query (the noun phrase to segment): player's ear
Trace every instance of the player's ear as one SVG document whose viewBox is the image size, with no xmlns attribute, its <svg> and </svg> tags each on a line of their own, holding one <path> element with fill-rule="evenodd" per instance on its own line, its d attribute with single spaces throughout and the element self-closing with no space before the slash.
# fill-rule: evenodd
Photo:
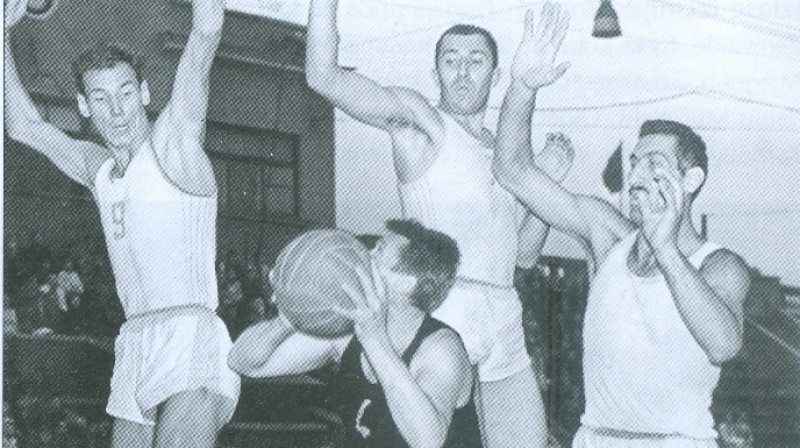
<svg viewBox="0 0 800 448">
<path fill-rule="evenodd" d="M 502 71 L 503 70 L 498 67 L 493 70 L 492 79 L 492 85 L 493 87 L 497 86 L 502 76 Z"/>
<path fill-rule="evenodd" d="M 683 188 L 685 192 L 690 194 L 696 192 L 702 185 L 705 179 L 705 174 L 701 167 L 692 167 L 684 174 L 683 179 Z"/>
<path fill-rule="evenodd" d="M 91 115 L 85 95 L 79 93 L 76 96 L 79 111 L 81 115 L 85 118 L 89 118 Z"/>
<path fill-rule="evenodd" d="M 434 66 L 431 71 L 431 75 L 435 84 L 437 88 L 437 89 L 441 89 L 442 85 L 441 87 L 440 79 L 437 68 Z"/>
<path fill-rule="evenodd" d="M 141 97 L 142 105 L 145 106 L 149 105 L 150 101 L 150 95 L 149 88 L 148 84 L 146 80 L 143 80 L 140 85 L 140 93 Z"/>
</svg>

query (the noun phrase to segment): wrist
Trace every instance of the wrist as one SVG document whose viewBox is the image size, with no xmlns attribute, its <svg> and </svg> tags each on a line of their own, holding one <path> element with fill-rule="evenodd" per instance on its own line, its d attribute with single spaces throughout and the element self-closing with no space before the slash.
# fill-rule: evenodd
<svg viewBox="0 0 800 448">
<path fill-rule="evenodd" d="M 663 264 L 670 264 L 670 263 L 680 259 L 682 255 L 675 242 L 673 241 L 668 241 L 658 246 L 653 248 L 654 253 L 658 261 Z"/>
<path fill-rule="evenodd" d="M 538 91 L 538 87 L 532 87 L 521 77 L 514 76 L 512 79 L 510 88 L 520 93 L 526 93 L 530 95 L 534 95 Z"/>
</svg>

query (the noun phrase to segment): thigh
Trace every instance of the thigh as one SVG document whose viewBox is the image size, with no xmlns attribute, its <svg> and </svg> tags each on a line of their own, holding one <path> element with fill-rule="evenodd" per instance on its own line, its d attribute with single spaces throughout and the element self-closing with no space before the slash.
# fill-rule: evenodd
<svg viewBox="0 0 800 448">
<path fill-rule="evenodd" d="M 547 447 L 547 429 L 542 399 L 532 369 L 526 368 L 509 377 L 495 381 L 478 383 L 479 392 L 477 395 L 479 415 L 483 437 L 486 448 L 503 448 L 520 446 L 520 441 L 525 441 L 525 447 Z"/>
<path fill-rule="evenodd" d="M 151 425 L 142 424 L 119 418 L 115 418 L 113 424 L 111 448 L 151 448 L 152 446 L 155 428 Z"/>
<path fill-rule="evenodd" d="M 228 420 L 236 405 L 236 400 L 201 389 L 181 392 L 170 397 L 160 406 L 155 431 L 155 447 L 186 448 L 213 448 L 217 434 Z"/>
</svg>

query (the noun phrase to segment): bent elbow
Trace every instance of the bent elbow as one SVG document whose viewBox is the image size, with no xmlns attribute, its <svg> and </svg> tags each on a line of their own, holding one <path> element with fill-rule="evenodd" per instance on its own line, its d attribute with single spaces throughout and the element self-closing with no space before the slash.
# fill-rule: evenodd
<svg viewBox="0 0 800 448">
<path fill-rule="evenodd" d="M 322 68 L 312 64 L 308 64 L 306 70 L 306 80 L 309 87 L 319 94 L 328 97 L 333 88 L 335 71 Z"/>
<path fill-rule="evenodd" d="M 516 182 L 520 177 L 519 169 L 514 167 L 512 163 L 505 161 L 495 159 L 492 165 L 492 169 L 493 175 L 497 182 L 504 188 L 510 190 L 514 189 Z"/>
<path fill-rule="evenodd" d="M 708 354 L 709 361 L 714 365 L 719 366 L 728 361 L 729 361 L 737 356 L 741 348 L 742 344 L 741 338 L 737 338 L 737 341 L 732 341 L 714 350 L 709 351 Z"/>
</svg>

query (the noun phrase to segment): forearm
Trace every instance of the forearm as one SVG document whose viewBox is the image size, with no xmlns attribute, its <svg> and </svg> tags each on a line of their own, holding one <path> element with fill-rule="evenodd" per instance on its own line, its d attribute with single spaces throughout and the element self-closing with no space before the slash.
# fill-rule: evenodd
<svg viewBox="0 0 800 448">
<path fill-rule="evenodd" d="M 499 118 L 497 136 L 498 149 L 495 153 L 495 161 L 499 163 L 500 168 L 507 168 L 511 165 L 520 164 L 533 165 L 533 160 L 530 141 L 531 123 L 536 100 L 536 91 L 528 88 L 520 81 L 514 80 L 509 87 L 502 105 Z"/>
<path fill-rule="evenodd" d="M 229 354 L 228 361 L 230 368 L 239 373 L 251 376 L 256 372 L 263 370 L 281 344 L 289 338 L 295 331 L 278 318 L 272 320 L 259 323 L 247 329 L 238 337 Z"/>
<path fill-rule="evenodd" d="M 676 247 L 670 246 L 656 251 L 657 260 L 672 293 L 677 308 L 691 334 L 706 353 L 713 363 L 719 364 L 735 356 L 741 346 L 742 336 L 742 325 L 737 316 L 724 301 L 708 284 L 699 271 L 692 266 Z"/>
<path fill-rule="evenodd" d="M 336 83 L 336 78 L 342 70 L 338 65 L 338 35 L 336 22 L 337 18 L 337 0 L 312 0 L 310 5 L 307 35 L 306 58 L 306 75 L 310 86 L 322 94 L 327 94 Z"/>
<path fill-rule="evenodd" d="M 411 373 L 393 349 L 388 340 L 361 343 L 383 389 L 392 418 L 399 430 L 410 447 L 414 448 L 441 447 L 446 438 L 450 419 L 442 416 L 424 392 L 416 382 Z"/>
</svg>

